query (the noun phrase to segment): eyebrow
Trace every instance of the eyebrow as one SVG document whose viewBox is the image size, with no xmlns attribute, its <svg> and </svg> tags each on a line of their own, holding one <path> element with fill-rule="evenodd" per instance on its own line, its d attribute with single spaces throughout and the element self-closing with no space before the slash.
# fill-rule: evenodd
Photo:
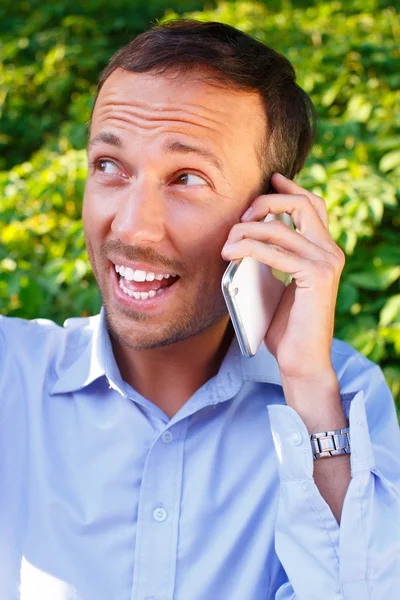
<svg viewBox="0 0 400 600">
<path fill-rule="evenodd" d="M 101 132 L 89 140 L 89 148 L 93 146 L 98 144 L 103 143 L 110 145 L 114 147 L 121 148 L 123 145 L 122 141 L 117 135 L 110 132 Z"/>
<path fill-rule="evenodd" d="M 200 156 L 206 160 L 210 163 L 225 175 L 224 170 L 222 164 L 220 160 L 213 152 L 202 147 L 188 144 L 181 142 L 176 141 L 172 142 L 168 142 L 164 147 L 165 150 L 175 153 L 183 155 L 195 154 Z"/>
<path fill-rule="evenodd" d="M 222 175 L 226 178 L 223 166 L 217 155 L 211 151 L 199 146 L 184 143 L 177 141 L 172 141 L 164 144 L 164 150 L 177 154 L 186 155 L 195 154 L 202 157 L 220 171 Z M 123 148 L 124 145 L 122 141 L 116 134 L 104 131 L 106 132 L 101 132 L 89 140 L 89 148 L 102 143 L 118 148 Z"/>
</svg>

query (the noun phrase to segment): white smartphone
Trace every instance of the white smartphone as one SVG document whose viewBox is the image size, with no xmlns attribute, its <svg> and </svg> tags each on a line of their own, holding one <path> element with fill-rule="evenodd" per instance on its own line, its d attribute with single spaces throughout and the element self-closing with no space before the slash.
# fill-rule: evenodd
<svg viewBox="0 0 400 600">
<path fill-rule="evenodd" d="M 292 279 L 290 275 L 272 268 L 250 257 L 246 257 L 241 260 L 230 262 L 222 278 L 222 290 L 242 354 L 247 357 L 254 356 L 259 348 L 267 332 L 286 287 Z M 263 222 L 278 219 L 288 226 L 294 229 L 293 220 L 285 213 L 278 215 L 268 215 Z"/>
</svg>

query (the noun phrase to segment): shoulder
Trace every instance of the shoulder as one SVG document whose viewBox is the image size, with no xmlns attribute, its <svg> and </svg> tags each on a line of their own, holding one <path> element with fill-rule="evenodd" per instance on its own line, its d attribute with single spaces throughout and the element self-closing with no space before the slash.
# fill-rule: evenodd
<svg viewBox="0 0 400 600">
<path fill-rule="evenodd" d="M 366 357 L 346 343 L 335 339 L 332 348 L 332 362 L 339 381 L 342 398 L 351 400 L 358 392 L 362 392 L 368 417 L 371 422 L 377 423 L 386 418 L 397 426 L 397 422 L 395 406 L 393 398 L 380 366 L 366 358 Z"/>
<path fill-rule="evenodd" d="M 49 320 L 44 319 L 26 320 L 18 318 L 0 316 L 0 365 L 4 365 L 8 362 L 17 362 L 21 365 L 28 363 L 32 365 L 36 362 L 51 362 L 61 360 L 65 353 L 86 345 L 91 338 L 98 323 L 99 315 L 95 317 L 67 319 L 62 327 Z"/>
<path fill-rule="evenodd" d="M 362 354 L 347 343 L 335 338 L 333 341 L 331 356 L 333 365 L 342 389 L 346 392 L 354 392 L 356 387 L 361 385 L 365 386 L 371 376 L 384 378 L 379 366 L 367 358 Z"/>
<path fill-rule="evenodd" d="M 379 369 L 378 365 L 370 360 L 364 355 L 347 343 L 341 340 L 335 338 L 333 341 L 331 354 L 333 365 L 338 376 L 343 375 L 349 371 L 361 371 L 373 369 Z"/>
</svg>

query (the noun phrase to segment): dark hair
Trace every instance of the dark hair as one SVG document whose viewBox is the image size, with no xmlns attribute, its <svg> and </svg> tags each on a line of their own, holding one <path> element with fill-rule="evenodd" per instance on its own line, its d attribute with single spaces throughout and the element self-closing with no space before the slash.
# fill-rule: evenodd
<svg viewBox="0 0 400 600">
<path fill-rule="evenodd" d="M 265 109 L 266 121 L 266 132 L 260 153 L 264 179 L 264 192 L 269 191 L 271 173 L 279 172 L 291 178 L 299 172 L 312 146 L 315 135 L 315 110 L 309 97 L 296 83 L 294 70 L 290 62 L 275 50 L 232 27 L 218 22 L 202 22 L 191 20 L 177 20 L 158 25 L 136 37 L 114 55 L 100 77 L 96 97 L 105 81 L 115 69 L 120 68 L 137 73 L 150 72 L 161 74 L 168 72 L 186 75 L 201 73 L 211 82 L 232 89 L 259 93 Z"/>
</svg>

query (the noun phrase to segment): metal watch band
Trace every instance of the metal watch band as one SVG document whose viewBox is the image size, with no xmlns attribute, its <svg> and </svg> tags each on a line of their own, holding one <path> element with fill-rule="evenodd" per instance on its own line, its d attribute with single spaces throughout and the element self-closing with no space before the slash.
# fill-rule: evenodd
<svg viewBox="0 0 400 600">
<path fill-rule="evenodd" d="M 314 459 L 319 459 L 339 455 L 348 454 L 351 452 L 349 427 L 342 429 L 322 432 L 309 435 Z"/>
</svg>

